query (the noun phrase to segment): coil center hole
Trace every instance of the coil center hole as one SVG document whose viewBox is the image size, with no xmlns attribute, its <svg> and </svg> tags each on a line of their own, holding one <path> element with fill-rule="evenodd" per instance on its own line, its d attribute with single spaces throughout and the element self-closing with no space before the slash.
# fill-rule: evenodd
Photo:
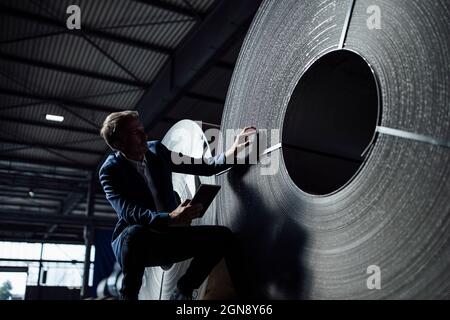
<svg viewBox="0 0 450 320">
<path fill-rule="evenodd" d="M 339 50 L 324 55 L 311 65 L 300 79 L 290 99 L 286 112 L 282 132 L 283 156 L 287 171 L 294 182 L 300 189 L 310 194 L 323 195 L 331 193 L 341 188 L 351 181 L 364 163 L 364 159 L 361 155 L 373 139 L 380 112 L 377 81 L 371 68 L 361 56 L 351 51 Z"/>
</svg>

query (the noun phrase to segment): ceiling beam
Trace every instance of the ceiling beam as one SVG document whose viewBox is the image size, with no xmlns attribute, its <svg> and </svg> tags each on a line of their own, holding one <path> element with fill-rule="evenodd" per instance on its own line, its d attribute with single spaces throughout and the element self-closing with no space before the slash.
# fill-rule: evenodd
<svg viewBox="0 0 450 320">
<path fill-rule="evenodd" d="M 99 73 L 91 71 L 79 69 L 62 65 L 40 61 L 35 60 L 23 57 L 20 57 L 4 53 L 0 53 L 0 59 L 11 62 L 18 63 L 34 67 L 47 69 L 71 74 L 95 79 L 105 81 L 111 82 L 137 87 L 148 87 L 150 84 L 143 82 L 139 82 L 135 80 L 128 79 Z"/>
<path fill-rule="evenodd" d="M 82 185 L 87 183 L 87 179 L 64 176 L 59 176 L 55 175 L 30 172 L 23 170 L 18 170 L 6 169 L 0 168 L 0 177 L 11 177 L 11 180 L 15 181 L 18 177 L 24 181 L 28 180 L 32 182 L 36 180 L 44 181 L 45 183 L 54 184 L 78 185 Z"/>
<path fill-rule="evenodd" d="M 171 48 L 135 39 L 128 38 L 123 36 L 93 29 L 84 25 L 81 30 L 67 30 L 67 34 L 71 34 L 76 35 L 81 34 L 103 39 L 124 45 L 143 49 L 160 53 L 161 54 L 169 55 L 173 52 Z M 50 18 L 15 8 L 10 7 L 0 4 L 0 12 L 26 20 L 55 27 L 67 29 L 66 28 L 65 22 L 66 16 L 65 14 L 61 16 L 61 21 Z"/>
<path fill-rule="evenodd" d="M 227 48 L 247 31 L 251 21 L 262 0 L 244 0 L 238 1 L 218 0 L 218 4 L 211 10 L 202 22 L 197 25 L 187 37 L 185 42 L 175 50 L 168 61 L 158 74 L 150 87 L 144 94 L 139 101 L 136 108 L 147 131 L 156 125 L 184 94 L 188 92 L 194 82 L 200 78 L 210 67 L 214 66 L 226 52 Z M 106 158 L 106 153 L 100 160 L 96 168 L 97 172 Z"/>
<path fill-rule="evenodd" d="M 46 233 L 43 235 L 43 239 L 45 240 L 48 239 L 51 234 L 54 233 L 58 226 L 57 224 L 52 224 L 48 229 Z"/>
<path fill-rule="evenodd" d="M 29 173 L 25 171 L 13 170 L 9 171 L 2 169 L 0 172 L 0 177 L 11 176 L 15 179 L 26 179 L 32 181 L 38 180 L 44 182 L 48 184 L 53 183 L 57 183 L 69 185 L 73 186 L 82 185 L 87 185 L 88 181 L 87 179 L 73 178 L 66 177 L 66 178 L 62 177 L 52 176 L 45 176 L 33 173 Z"/>
<path fill-rule="evenodd" d="M 150 128 L 156 124 L 162 117 L 190 88 L 195 81 L 219 60 L 231 43 L 246 32 L 250 23 L 262 0 L 250 0 L 234 1 L 222 0 L 211 12 L 198 27 L 185 44 L 175 51 L 171 59 L 162 69 L 151 86 L 138 102 L 136 110 L 139 111 L 142 121 L 146 129 Z M 148 108 L 149 104 L 153 108 Z"/>
<path fill-rule="evenodd" d="M 199 20 L 204 18 L 203 14 L 190 8 L 172 3 L 160 0 L 135 0 L 135 1 L 149 5 L 153 7 L 161 9 L 179 14 L 185 16 L 191 17 Z"/>
<path fill-rule="evenodd" d="M 103 151 L 93 150 L 72 146 L 65 144 L 52 144 L 41 142 L 24 142 L 4 137 L 0 137 L 0 142 L 19 145 L 26 146 L 30 148 L 40 148 L 57 150 L 89 154 L 99 155 L 103 155 L 104 153 Z M 0 153 L 1 155 L 1 152 L 6 150 L 2 150 Z"/>
<path fill-rule="evenodd" d="M 58 231 L 51 234 L 48 238 L 43 239 L 44 231 L 40 231 L 32 232 L 34 231 L 18 232 L 13 232 L 9 231 L 5 232 L 0 232 L 0 240 L 3 241 L 21 242 L 44 243 L 70 244 L 83 244 L 83 234 L 81 230 L 79 231 L 69 232 L 65 231 L 61 232 Z M 12 259 L 15 261 L 23 261 L 23 259 Z"/>
<path fill-rule="evenodd" d="M 99 135 L 99 131 L 94 129 L 77 127 L 63 124 L 64 123 L 58 123 L 47 121 L 39 121 L 26 119 L 22 119 L 11 117 L 1 115 L 0 121 L 5 121 L 19 124 L 24 125 L 43 127 L 60 130 L 64 130 L 73 132 L 77 132 L 86 134 Z"/>
<path fill-rule="evenodd" d="M 7 233 L 0 231 L 0 241 L 24 242 L 37 242 L 65 244 L 80 244 L 84 243 L 83 237 L 75 238 L 74 236 L 68 235 L 63 237 L 60 235 L 56 235 L 58 236 L 53 235 L 47 239 L 42 239 L 42 237 L 38 235 L 34 235 L 32 232 L 28 232 L 25 234 Z"/>
<path fill-rule="evenodd" d="M 43 179 L 34 179 L 12 176 L 14 175 L 8 175 L 0 174 L 0 184 L 7 185 L 11 187 L 23 187 L 32 189 L 36 193 L 35 189 L 55 189 L 59 191 L 68 191 L 72 192 L 73 191 L 82 192 L 86 190 L 86 188 L 72 183 L 65 183 L 48 181 Z"/>
<path fill-rule="evenodd" d="M 52 160 L 42 160 L 33 158 L 18 156 L 12 156 L 8 155 L 4 154 L 6 155 L 1 155 L 1 159 L 3 160 L 19 162 L 23 163 L 27 163 L 46 166 L 54 166 L 70 168 L 71 169 L 90 170 L 94 167 L 92 166 L 76 163 L 68 162 L 64 162 Z"/>
<path fill-rule="evenodd" d="M 19 91 L 11 89 L 4 88 L 0 88 L 0 94 L 5 95 L 33 99 L 45 102 L 52 104 L 57 104 L 55 105 L 62 104 L 68 106 L 75 107 L 80 109 L 84 109 L 92 111 L 101 111 L 106 113 L 110 113 L 114 112 L 121 111 L 121 109 L 109 107 L 107 106 L 97 105 L 86 102 L 57 97 L 44 96 L 37 94 L 30 93 L 25 91 Z"/>
<path fill-rule="evenodd" d="M 118 218 L 97 217 L 96 216 L 88 217 L 84 215 L 80 216 L 75 216 L 71 215 L 67 216 L 62 216 L 58 214 L 39 214 L 22 211 L 10 210 L 5 210 L 0 208 L 0 221 L 5 223 L 10 222 L 28 222 L 32 223 L 34 222 L 47 223 L 58 224 L 77 225 L 77 226 L 84 225 L 92 225 L 100 227 L 114 227 Z"/>
<path fill-rule="evenodd" d="M 0 184 L 0 191 L 5 191 L 3 190 L 10 191 L 19 192 L 28 194 L 31 188 L 35 193 L 35 194 L 39 193 L 47 195 L 54 196 L 59 198 L 63 198 L 67 194 L 65 190 L 57 190 L 45 187 L 43 188 L 39 185 L 38 184 L 30 188 L 30 186 L 19 186 L 11 185 L 11 183 L 9 184 Z"/>
<path fill-rule="evenodd" d="M 16 191 L 22 191 L 28 193 L 32 189 L 35 194 L 40 193 L 50 195 L 60 196 L 64 197 L 68 192 L 75 192 L 86 193 L 86 186 L 80 185 L 69 181 L 68 183 L 48 181 L 43 179 L 29 178 L 0 174 L 0 190 L 4 190 L 5 188 Z M 96 179 L 95 188 L 96 195 L 98 201 L 98 197 L 103 198 L 104 196 L 104 192 L 99 182 Z M 104 202 L 102 198 L 101 201 Z"/>
<path fill-rule="evenodd" d="M 72 169 L 64 168 L 53 166 L 33 165 L 35 164 L 23 163 L 22 161 L 0 160 L 0 171 L 11 170 L 16 170 L 24 173 L 24 172 L 37 175 L 40 175 L 51 178 L 59 178 L 75 180 L 80 181 L 87 181 L 87 171 L 85 170 Z"/>
<path fill-rule="evenodd" d="M 66 216 L 64 215 L 69 215 L 85 197 L 85 194 L 81 193 L 72 192 L 67 195 L 67 196 L 62 203 L 60 209 L 60 214 Z"/>
<path fill-rule="evenodd" d="M 53 196 L 46 194 L 42 194 L 36 195 L 31 198 L 27 192 L 12 191 L 6 190 L 0 190 L 0 197 L 3 196 L 11 198 L 23 198 L 40 200 L 44 200 L 61 201 L 62 203 L 62 197 Z"/>
<path fill-rule="evenodd" d="M 46 209 L 48 210 L 56 213 L 59 208 L 59 204 L 50 205 L 50 204 L 39 203 L 35 203 L 31 202 L 31 198 L 29 199 L 30 203 L 24 203 L 25 199 L 22 199 L 21 203 L 16 202 L 15 204 L 14 200 L 9 201 L 10 199 L 6 201 L 2 201 L 1 197 L 0 199 L 0 206 L 4 209 L 10 207 L 17 207 L 21 209 L 19 210 L 25 210 L 42 209 Z"/>
<path fill-rule="evenodd" d="M 30 197 L 27 192 L 12 191 L 4 189 L 0 189 L 0 198 L 4 197 L 8 197 L 8 200 L 15 201 L 15 199 L 20 199 L 21 201 L 28 200 L 30 201 L 35 200 L 52 201 L 56 202 L 60 202 L 62 207 L 63 201 L 67 198 L 66 194 L 58 196 L 44 193 L 40 192 L 36 192 L 34 196 Z M 95 204 L 95 214 L 103 213 L 106 214 L 115 214 L 109 203 L 104 198 L 102 199 L 96 197 Z M 79 206 L 81 211 L 85 210 L 84 206 L 77 202 L 76 206 Z M 9 202 L 12 204 L 20 204 L 24 202 L 19 203 L 15 203 Z"/>
</svg>

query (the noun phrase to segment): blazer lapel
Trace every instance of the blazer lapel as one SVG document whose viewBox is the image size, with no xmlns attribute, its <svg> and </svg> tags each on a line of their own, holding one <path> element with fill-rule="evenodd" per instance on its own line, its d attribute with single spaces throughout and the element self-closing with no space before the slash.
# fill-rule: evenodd
<svg viewBox="0 0 450 320">
<path fill-rule="evenodd" d="M 166 203 L 164 193 L 164 187 L 166 187 L 161 185 L 162 181 L 163 182 L 161 174 L 162 174 L 162 169 L 158 159 L 157 158 L 151 151 L 147 151 L 145 155 L 145 156 L 147 163 L 147 167 L 151 176 L 154 185 L 157 191 L 157 196 L 159 201 L 161 205 L 166 206 Z"/>
<path fill-rule="evenodd" d="M 116 156 L 124 167 L 125 167 L 127 171 L 133 178 L 141 182 L 143 188 L 148 191 L 151 196 L 151 192 L 145 180 L 137 171 L 137 170 L 120 152 L 116 152 Z"/>
<path fill-rule="evenodd" d="M 158 166 L 157 162 L 154 160 L 152 155 L 150 151 L 147 151 L 144 156 L 145 156 L 147 163 L 147 167 L 151 176 L 152 179 L 155 186 L 158 190 L 161 190 L 160 187 L 159 183 L 161 179 L 160 179 L 159 175 L 160 171 L 157 166 Z"/>
</svg>

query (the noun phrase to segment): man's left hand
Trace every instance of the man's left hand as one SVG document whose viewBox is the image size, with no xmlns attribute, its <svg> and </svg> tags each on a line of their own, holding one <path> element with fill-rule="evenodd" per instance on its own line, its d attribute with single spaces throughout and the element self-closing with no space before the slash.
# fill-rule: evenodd
<svg viewBox="0 0 450 320">
<path fill-rule="evenodd" d="M 227 158 L 234 155 L 236 151 L 238 153 L 246 147 L 250 145 L 251 141 L 247 138 L 250 136 L 257 133 L 257 131 L 256 127 L 252 126 L 247 126 L 237 135 L 233 144 L 225 153 L 225 155 Z"/>
</svg>

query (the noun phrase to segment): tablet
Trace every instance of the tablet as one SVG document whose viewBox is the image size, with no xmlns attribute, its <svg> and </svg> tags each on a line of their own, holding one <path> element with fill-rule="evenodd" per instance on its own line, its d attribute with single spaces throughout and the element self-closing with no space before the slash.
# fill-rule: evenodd
<svg viewBox="0 0 450 320">
<path fill-rule="evenodd" d="M 190 202 L 193 205 L 198 203 L 202 204 L 203 208 L 202 212 L 199 217 L 203 217 L 203 216 L 210 205 L 214 199 L 221 187 L 220 185 L 202 184 L 201 184 L 198 189 L 196 193 Z"/>
</svg>

